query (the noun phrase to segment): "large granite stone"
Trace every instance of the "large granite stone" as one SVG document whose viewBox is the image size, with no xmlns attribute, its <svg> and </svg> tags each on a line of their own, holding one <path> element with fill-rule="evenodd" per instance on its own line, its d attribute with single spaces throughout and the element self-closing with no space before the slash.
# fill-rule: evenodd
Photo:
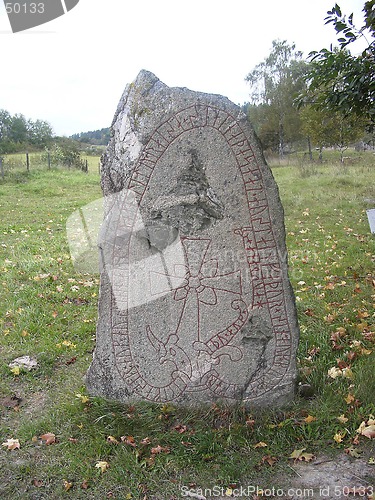
<svg viewBox="0 0 375 500">
<path fill-rule="evenodd" d="M 102 159 L 102 187 L 105 198 L 105 217 L 99 239 L 101 267 L 101 286 L 96 348 L 93 361 L 87 375 L 87 385 L 90 393 L 125 402 L 141 400 L 187 404 L 212 401 L 243 402 L 256 405 L 281 404 L 293 397 L 296 377 L 295 357 L 298 339 L 298 328 L 294 298 L 288 277 L 283 214 L 277 187 L 252 129 L 241 109 L 224 97 L 191 91 L 185 88 L 169 88 L 150 72 L 141 71 L 135 81 L 126 87 L 113 120 L 111 141 Z"/>
</svg>

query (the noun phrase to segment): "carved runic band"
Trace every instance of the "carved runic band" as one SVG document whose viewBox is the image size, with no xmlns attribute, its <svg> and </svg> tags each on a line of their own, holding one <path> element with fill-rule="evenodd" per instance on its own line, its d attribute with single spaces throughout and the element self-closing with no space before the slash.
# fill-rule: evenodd
<svg viewBox="0 0 375 500">
<path fill-rule="evenodd" d="M 118 372 L 132 392 L 152 401 L 172 400 L 189 391 L 210 391 L 218 397 L 236 398 L 243 388 L 220 375 L 220 364 L 222 359 L 229 359 L 235 363 L 242 359 L 242 351 L 235 343 L 236 336 L 247 322 L 249 311 L 256 308 L 266 311 L 273 337 L 273 351 L 268 364 L 251 376 L 246 385 L 247 399 L 256 398 L 265 394 L 280 383 L 288 370 L 291 358 L 292 342 L 284 294 L 284 285 L 275 236 L 273 231 L 267 194 L 261 171 L 250 143 L 237 118 L 231 114 L 214 106 L 199 103 L 180 110 L 162 123 L 154 131 L 140 154 L 127 186 L 134 193 L 137 203 L 141 206 L 155 169 L 170 146 L 182 135 L 197 130 L 209 129 L 220 135 L 233 155 L 235 166 L 239 175 L 241 192 L 238 196 L 244 196 L 248 209 L 247 219 L 241 228 L 235 231 L 233 238 L 242 238 L 244 253 L 248 261 L 242 270 L 235 269 L 227 274 L 220 274 L 218 260 L 209 256 L 214 244 L 203 232 L 200 238 L 194 237 L 180 238 L 186 263 L 163 277 L 171 283 L 181 282 L 178 286 L 170 286 L 168 298 L 181 312 L 171 332 L 157 332 L 149 320 L 144 327 L 144 334 L 156 354 L 161 372 L 166 365 L 172 366 L 164 384 L 158 384 L 147 378 L 145 370 L 141 371 L 130 339 L 129 324 L 129 310 L 119 311 L 112 298 L 112 309 L 117 312 L 111 316 L 112 344 Z M 220 297 L 229 297 L 229 311 L 234 319 L 219 331 L 205 333 L 202 328 L 202 310 L 214 310 Z M 244 269 L 251 278 L 252 302 L 247 304 L 243 301 L 242 278 Z M 158 273 L 150 274 L 151 290 L 154 281 L 158 279 Z M 127 243 L 124 259 L 129 258 L 131 242 Z M 190 330 L 185 329 L 188 317 Z"/>
</svg>

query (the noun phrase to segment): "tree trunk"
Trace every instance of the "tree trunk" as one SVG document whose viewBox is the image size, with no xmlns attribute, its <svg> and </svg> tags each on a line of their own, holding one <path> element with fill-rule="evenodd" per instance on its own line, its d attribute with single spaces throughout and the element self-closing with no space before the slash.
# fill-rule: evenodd
<svg viewBox="0 0 375 500">
<path fill-rule="evenodd" d="M 280 159 L 283 159 L 284 157 L 285 144 L 284 139 L 284 133 L 283 116 L 280 117 L 279 126 L 279 155 Z"/>
<path fill-rule="evenodd" d="M 310 136 L 307 137 L 308 144 L 308 148 L 309 158 L 311 162 L 313 161 L 313 157 L 312 153 L 311 142 Z"/>
</svg>

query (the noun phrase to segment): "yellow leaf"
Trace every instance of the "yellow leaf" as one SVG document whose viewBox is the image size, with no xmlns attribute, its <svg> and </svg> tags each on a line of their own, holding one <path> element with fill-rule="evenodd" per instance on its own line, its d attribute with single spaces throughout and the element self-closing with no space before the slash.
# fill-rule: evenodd
<svg viewBox="0 0 375 500">
<path fill-rule="evenodd" d="M 233 490 L 231 488 L 227 488 L 226 492 L 225 490 L 225 495 L 229 497 L 231 497 L 233 493 Z"/>
<path fill-rule="evenodd" d="M 347 367 L 342 370 L 342 373 L 345 378 L 350 379 L 350 380 L 354 378 L 354 375 L 351 369 L 352 368 Z"/>
<path fill-rule="evenodd" d="M 119 441 L 114 437 L 110 435 L 110 436 L 107 437 L 107 442 L 111 443 L 112 444 L 119 444 Z"/>
<path fill-rule="evenodd" d="M 253 446 L 255 447 L 253 448 L 261 448 L 269 446 L 264 442 L 259 442 Z"/>
<path fill-rule="evenodd" d="M 76 394 L 76 398 L 81 400 L 82 403 L 86 403 L 89 402 L 89 397 L 85 395 L 80 394 Z"/>
<path fill-rule="evenodd" d="M 316 457 L 313 454 L 309 453 L 302 453 L 299 459 L 300 460 L 307 462 L 313 461 L 312 460 Z"/>
<path fill-rule="evenodd" d="M 349 393 L 347 397 L 344 398 L 347 404 L 349 405 L 353 402 L 355 401 L 355 397 L 351 394 Z"/>
<path fill-rule="evenodd" d="M 337 418 L 337 419 L 340 423 L 345 424 L 347 421 L 348 423 L 348 418 L 344 416 L 346 415 L 343 414 L 338 417 Z"/>
<path fill-rule="evenodd" d="M 310 415 L 309 415 L 303 420 L 307 423 L 310 423 L 315 421 L 317 420 L 316 417 L 314 417 Z"/>
<path fill-rule="evenodd" d="M 7 441 L 3 443 L 2 442 L 2 446 L 7 447 L 8 450 L 11 451 L 16 449 L 20 449 L 20 444 L 18 439 L 7 439 Z"/>
<path fill-rule="evenodd" d="M 360 354 L 365 355 L 370 355 L 372 352 L 373 351 L 365 348 L 363 348 L 360 350 Z"/>
<path fill-rule="evenodd" d="M 347 454 L 354 458 L 360 458 L 362 452 L 354 447 L 355 446 L 352 446 L 344 450 Z"/>
<path fill-rule="evenodd" d="M 305 449 L 307 448 L 301 448 L 303 449 L 295 450 L 293 451 L 289 458 L 292 459 L 309 462 L 314 459 L 314 455 L 310 453 L 305 453 Z"/>
<path fill-rule="evenodd" d="M 289 458 L 294 459 L 299 459 L 299 458 L 303 452 L 307 448 L 301 448 L 303 449 L 295 450 L 293 451 Z"/>
<path fill-rule="evenodd" d="M 100 469 L 103 474 L 109 467 L 109 463 L 105 461 L 98 461 L 95 466 L 96 468 Z"/>
<path fill-rule="evenodd" d="M 345 435 L 338 432 L 338 433 L 335 434 L 333 438 L 335 442 L 340 443 L 342 442 Z"/>
<path fill-rule="evenodd" d="M 15 375 L 17 376 L 20 375 L 20 368 L 19 366 L 15 366 L 15 367 L 11 369 L 11 372 Z"/>
<path fill-rule="evenodd" d="M 65 491 L 69 491 L 72 487 L 73 485 L 74 484 L 65 480 L 63 482 Z"/>
</svg>

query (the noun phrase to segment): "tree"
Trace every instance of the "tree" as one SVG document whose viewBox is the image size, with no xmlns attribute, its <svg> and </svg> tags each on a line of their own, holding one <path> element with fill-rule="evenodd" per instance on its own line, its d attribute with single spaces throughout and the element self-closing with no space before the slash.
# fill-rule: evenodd
<svg viewBox="0 0 375 500">
<path fill-rule="evenodd" d="M 311 106 L 305 106 L 301 111 L 302 129 L 312 142 L 319 150 L 319 160 L 322 161 L 322 156 L 323 148 L 329 146 L 334 146 L 339 148 L 341 155 L 341 161 L 343 161 L 343 153 L 348 148 L 349 144 L 363 135 L 364 129 L 364 124 L 363 120 L 359 120 L 354 116 L 345 117 L 342 113 L 321 109 Z"/>
<path fill-rule="evenodd" d="M 38 147 L 42 147 L 49 143 L 52 139 L 53 135 L 53 131 L 51 125 L 47 122 L 39 119 L 34 122 L 30 120 L 28 122 L 28 139 L 30 143 Z"/>
<path fill-rule="evenodd" d="M 375 0 L 366 1 L 364 6 L 365 22 L 361 28 L 356 28 L 353 22 L 353 13 L 348 18 L 342 13 L 338 3 L 327 13 L 326 24 L 333 23 L 336 33 L 340 35 L 338 48 L 323 49 L 318 52 L 314 51 L 308 55 L 311 62 L 307 76 L 308 90 L 300 95 L 299 103 L 309 103 L 319 109 L 324 109 L 342 113 L 345 118 L 352 115 L 365 119 L 368 129 L 374 129 L 375 123 Z M 367 47 L 357 56 L 351 54 L 349 48 L 352 44 L 361 39 L 365 40 Z"/>
<path fill-rule="evenodd" d="M 9 138 L 12 142 L 19 143 L 23 143 L 27 142 L 28 136 L 28 125 L 25 117 L 21 114 L 16 114 L 11 118 L 11 123 L 9 129 Z"/>
<path fill-rule="evenodd" d="M 301 92 L 304 86 L 304 81 L 302 77 L 306 71 L 306 64 L 302 59 L 302 53 L 296 50 L 294 44 L 290 45 L 285 41 L 274 40 L 272 44 L 272 50 L 268 57 L 248 74 L 246 78 L 251 87 L 252 106 L 249 106 L 250 120 L 255 111 L 254 106 L 261 106 L 258 115 L 262 117 L 262 125 L 258 131 L 262 143 L 272 145 L 274 149 L 277 145 L 280 156 L 284 155 L 287 144 L 300 138 L 300 125 L 298 111 L 294 105 L 294 99 L 297 93 Z"/>
<path fill-rule="evenodd" d="M 1 111 L 0 109 L 0 154 L 2 153 L 6 153 L 7 151 L 7 143 L 9 139 L 9 131 L 11 123 L 11 116 L 8 111 L 2 109 Z"/>
</svg>

